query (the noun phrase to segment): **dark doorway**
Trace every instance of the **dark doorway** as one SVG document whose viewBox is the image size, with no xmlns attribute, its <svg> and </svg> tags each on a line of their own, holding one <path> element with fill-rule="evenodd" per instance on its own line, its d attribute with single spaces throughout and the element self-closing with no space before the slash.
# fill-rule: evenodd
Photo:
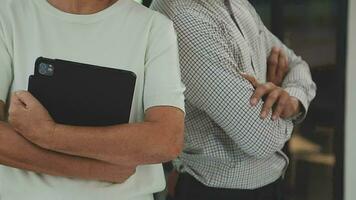
<svg viewBox="0 0 356 200">
<path fill-rule="evenodd" d="M 343 200 L 344 163 L 344 102 L 346 46 L 347 0 L 249 0 L 254 5 L 268 28 L 288 46 L 305 59 L 310 65 L 313 77 L 318 86 L 318 94 L 311 106 L 308 117 L 303 124 L 297 127 L 288 148 L 291 161 L 286 187 L 286 191 L 289 200 Z"/>
</svg>

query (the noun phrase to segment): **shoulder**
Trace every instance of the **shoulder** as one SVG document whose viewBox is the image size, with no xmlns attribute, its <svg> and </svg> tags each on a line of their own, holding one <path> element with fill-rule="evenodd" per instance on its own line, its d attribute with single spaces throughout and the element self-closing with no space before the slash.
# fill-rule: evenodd
<svg viewBox="0 0 356 200">
<path fill-rule="evenodd" d="M 13 18 L 24 16 L 29 10 L 33 9 L 33 5 L 35 0 L 25 0 L 27 1 L 19 0 L 0 0 L 0 20 L 3 21 L 7 21 Z"/>
<path fill-rule="evenodd" d="M 4 7 L 8 7 L 6 6 L 17 4 L 22 2 L 24 1 L 18 0 L 0 0 L 1 7 L 0 8 L 0 9 Z"/>
<path fill-rule="evenodd" d="M 261 18 L 257 12 L 255 8 L 249 1 L 245 0 L 244 0 L 242 1 L 241 2 L 241 3 L 245 8 L 253 17 L 253 18 L 257 24 L 261 24 L 261 23 L 263 24 L 262 20 L 261 19 Z"/>
<path fill-rule="evenodd" d="M 191 25 L 198 26 L 200 25 L 205 26 L 217 26 L 221 24 L 219 20 L 218 15 L 215 14 L 216 10 L 211 9 L 206 2 L 201 1 L 187 0 L 184 1 L 180 0 L 154 0 L 151 7 L 152 9 L 156 10 L 170 18 L 173 22 L 176 28 L 176 29 L 193 26 Z"/>
<path fill-rule="evenodd" d="M 28 8 L 29 5 L 33 3 L 34 0 L 25 0 L 27 1 L 19 0 L 0 0 L 0 13 L 8 13 L 10 11 L 14 11 L 23 9 Z"/>
<path fill-rule="evenodd" d="M 129 15 L 131 20 L 136 20 L 139 24 L 142 23 L 151 27 L 161 26 L 170 26 L 173 24 L 171 20 L 167 17 L 160 13 L 154 10 L 148 8 L 132 0 L 125 0 L 130 14 Z"/>
<path fill-rule="evenodd" d="M 160 13 L 154 10 L 148 8 L 139 3 L 136 2 L 132 0 L 126 0 L 127 6 L 130 12 L 142 20 L 150 20 L 163 21 L 161 22 L 167 21 L 165 22 L 169 21 L 169 19 Z"/>
<path fill-rule="evenodd" d="M 173 20 L 177 17 L 181 17 L 185 16 L 190 17 L 195 17 L 202 16 L 206 17 L 210 14 L 206 8 L 203 3 L 197 1 L 187 0 L 184 1 L 180 0 L 154 0 L 151 6 L 151 9 L 155 10 L 163 14 L 169 18 Z"/>
<path fill-rule="evenodd" d="M 15 0 L 0 0 L 0 33 L 3 37 L 4 32 L 9 31 L 11 26 L 13 25 L 13 22 L 17 16 L 18 17 L 24 16 L 21 13 L 28 3 L 27 1 Z"/>
</svg>

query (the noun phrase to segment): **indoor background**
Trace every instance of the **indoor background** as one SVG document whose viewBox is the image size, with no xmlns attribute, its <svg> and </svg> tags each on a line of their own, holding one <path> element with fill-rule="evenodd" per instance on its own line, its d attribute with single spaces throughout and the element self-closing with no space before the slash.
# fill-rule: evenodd
<svg viewBox="0 0 356 200">
<path fill-rule="evenodd" d="M 355 104 L 351 103 L 356 101 L 356 90 L 351 88 L 351 84 L 355 85 L 353 78 L 356 74 L 356 38 L 356 0 L 250 0 L 260 15 L 266 26 L 288 46 L 305 59 L 310 65 L 313 77 L 318 86 L 318 93 L 310 108 L 309 116 L 304 123 L 295 129 L 293 137 L 285 149 L 291 159 L 291 163 L 288 172 L 287 180 L 284 188 L 288 200 L 355 200 L 356 169 L 356 149 L 352 141 L 356 141 L 355 135 L 356 127 L 356 119 Z M 136 0 L 146 6 L 150 5 L 151 0 Z M 160 198 L 164 199 L 161 194 Z"/>
</svg>

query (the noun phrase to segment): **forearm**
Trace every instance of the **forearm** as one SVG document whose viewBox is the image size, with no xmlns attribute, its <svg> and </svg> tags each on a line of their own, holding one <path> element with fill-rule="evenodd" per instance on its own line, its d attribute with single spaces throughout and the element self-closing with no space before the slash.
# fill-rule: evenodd
<svg viewBox="0 0 356 200">
<path fill-rule="evenodd" d="M 272 120 L 272 112 L 268 111 L 266 118 L 261 116 L 261 112 L 266 102 L 260 100 L 252 106 L 251 98 L 256 91 L 252 85 L 240 75 L 229 69 L 223 69 L 226 71 L 220 70 L 221 75 L 212 77 L 208 75 L 213 73 L 211 72 L 196 74 L 191 77 L 201 77 L 205 82 L 194 81 L 196 87 L 187 88 L 186 98 L 195 106 L 200 110 L 202 110 L 229 135 L 244 152 L 252 156 L 259 158 L 269 157 L 276 152 L 282 149 L 285 143 L 290 138 L 293 127 L 292 121 L 279 118 Z"/>
<path fill-rule="evenodd" d="M 62 153 L 84 157 L 96 159 L 119 165 L 123 163 L 135 166 L 139 165 L 160 163 L 172 160 L 180 154 L 183 144 L 184 114 L 180 109 L 169 107 L 155 107 L 146 112 L 145 122 L 104 127 L 77 127 L 57 124 L 54 129 L 48 129 L 52 133 L 44 132 L 39 135 L 45 136 L 41 140 L 32 139 L 33 142 L 44 148 Z"/>
<path fill-rule="evenodd" d="M 310 102 L 314 99 L 316 92 L 316 86 L 312 79 L 309 65 L 299 56 L 298 56 L 290 49 L 285 45 L 265 27 L 263 26 L 266 44 L 267 48 L 266 51 L 266 55 L 268 55 L 273 47 L 277 47 L 281 48 L 288 58 L 289 64 L 288 62 L 289 71 L 284 79 L 282 87 L 286 89 L 290 94 L 292 96 L 296 97 L 302 104 L 305 111 L 308 109 Z"/>
<path fill-rule="evenodd" d="M 57 176 L 83 179 L 96 180 L 112 182 L 117 182 L 119 183 L 125 181 L 129 175 L 133 174 L 135 167 L 113 165 L 105 162 L 84 158 L 67 155 L 43 149 L 31 143 L 15 132 L 9 125 L 0 122 L 0 163 L 3 165 L 10 166 L 16 168 Z"/>
<path fill-rule="evenodd" d="M 282 86 L 284 88 L 290 93 L 290 95 L 295 97 L 300 101 L 303 106 L 304 110 L 307 111 L 309 106 L 311 102 L 314 98 L 316 94 L 316 84 L 313 82 L 310 70 L 308 64 L 300 58 L 296 58 L 290 60 L 289 66 L 290 70 L 289 71 L 284 79 Z M 290 55 L 291 58 L 295 57 L 295 55 Z M 289 54 L 293 54 L 293 51 L 292 53 Z"/>
<path fill-rule="evenodd" d="M 227 99 L 219 102 L 219 106 L 215 105 L 210 105 L 210 107 L 218 107 L 220 109 L 208 112 L 213 119 L 217 122 L 245 153 L 257 158 L 267 158 L 283 148 L 285 144 L 290 138 L 293 129 L 293 125 L 291 121 L 280 118 L 276 120 L 272 120 L 272 111 L 268 114 L 266 119 L 261 119 L 260 113 L 265 102 L 260 101 L 255 107 L 251 106 L 249 97 L 253 95 L 248 92 L 248 95 L 239 94 L 231 95 L 235 100 Z"/>
<path fill-rule="evenodd" d="M 182 139 L 167 137 L 169 135 L 164 133 L 159 127 L 147 122 L 145 123 L 96 128 L 77 127 L 62 125 L 58 125 L 55 131 L 53 139 L 55 138 L 48 148 L 54 149 L 53 150 L 69 154 L 92 158 L 116 164 L 127 163 L 134 165 L 152 164 L 165 162 L 171 160 L 179 154 L 180 150 L 174 148 L 175 144 Z"/>
<path fill-rule="evenodd" d="M 259 29 L 264 31 L 262 33 L 265 43 L 265 47 L 266 60 L 270 53 L 272 48 L 276 47 L 281 48 L 283 52 L 287 55 L 289 62 L 289 68 L 290 70 L 283 82 L 283 86 L 290 94 L 292 96 L 297 98 L 303 106 L 305 113 L 308 109 L 310 102 L 314 99 L 316 92 L 316 86 L 312 79 L 309 67 L 307 63 L 299 56 L 298 56 L 290 49 L 285 45 L 273 34 L 269 31 L 263 23 L 258 14 L 250 3 L 246 4 L 251 13 L 258 23 Z"/>
<path fill-rule="evenodd" d="M 281 43 L 283 50 L 287 54 L 289 62 L 289 70 L 285 77 L 283 81 L 282 86 L 290 95 L 290 96 L 294 97 L 299 100 L 302 106 L 302 110 L 303 115 L 300 116 L 295 122 L 299 123 L 305 118 L 311 101 L 315 98 L 316 92 L 316 85 L 312 79 L 311 72 L 309 66 L 302 58 L 298 56 L 291 50 L 283 44 Z"/>
</svg>

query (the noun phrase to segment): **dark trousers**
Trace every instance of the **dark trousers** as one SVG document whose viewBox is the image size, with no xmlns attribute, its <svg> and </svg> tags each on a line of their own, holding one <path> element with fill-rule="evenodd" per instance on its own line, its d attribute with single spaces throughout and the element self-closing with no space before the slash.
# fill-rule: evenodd
<svg viewBox="0 0 356 200">
<path fill-rule="evenodd" d="M 261 188 L 253 190 L 228 189 L 212 188 L 204 185 L 188 174 L 184 173 L 185 174 L 180 174 L 176 187 L 175 196 L 174 200 L 283 200 L 281 188 L 282 188 L 282 183 L 281 179 L 271 184 Z"/>
</svg>

